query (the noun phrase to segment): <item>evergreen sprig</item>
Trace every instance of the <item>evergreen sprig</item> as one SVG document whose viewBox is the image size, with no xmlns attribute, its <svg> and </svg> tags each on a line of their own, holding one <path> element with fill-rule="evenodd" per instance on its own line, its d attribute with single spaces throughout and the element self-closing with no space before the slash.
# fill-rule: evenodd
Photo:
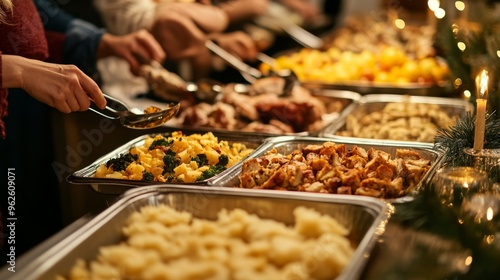
<svg viewBox="0 0 500 280">
<path fill-rule="evenodd" d="M 453 166 L 465 166 L 470 165 L 469 158 L 464 154 L 464 149 L 473 147 L 474 143 L 475 125 L 476 117 L 473 112 L 467 112 L 463 118 L 458 119 L 455 126 L 448 128 L 439 128 L 434 141 L 434 145 L 435 149 L 441 149 L 445 151 L 445 156 L 444 163 Z M 494 118 L 495 112 L 492 113 L 486 116 L 485 125 L 484 148 L 489 149 L 495 149 L 500 148 L 500 119 Z"/>
</svg>

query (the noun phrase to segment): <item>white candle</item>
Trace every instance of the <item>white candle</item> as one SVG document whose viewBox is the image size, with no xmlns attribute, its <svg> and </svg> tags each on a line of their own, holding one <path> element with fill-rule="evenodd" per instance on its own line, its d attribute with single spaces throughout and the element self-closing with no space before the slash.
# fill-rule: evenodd
<svg viewBox="0 0 500 280">
<path fill-rule="evenodd" d="M 476 111 L 475 133 L 474 140 L 474 147 L 473 147 L 475 151 L 481 151 L 484 145 L 485 123 L 487 102 L 488 86 L 489 78 L 487 70 L 483 69 L 476 78 L 477 97 L 476 102 L 477 102 Z"/>
<path fill-rule="evenodd" d="M 487 100 L 483 99 L 477 99 L 476 116 L 475 130 L 474 145 L 474 150 L 479 151 L 483 149 L 484 142 L 485 124 L 486 110 Z"/>
</svg>

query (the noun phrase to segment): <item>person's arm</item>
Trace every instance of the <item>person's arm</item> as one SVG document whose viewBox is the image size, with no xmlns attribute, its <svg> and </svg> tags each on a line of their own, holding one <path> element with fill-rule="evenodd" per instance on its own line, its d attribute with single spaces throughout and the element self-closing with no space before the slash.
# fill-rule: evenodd
<svg viewBox="0 0 500 280">
<path fill-rule="evenodd" d="M 65 39 L 63 49 L 63 59 L 62 63 L 75 65 L 89 75 L 96 73 L 96 60 L 109 56 L 117 56 L 123 58 L 129 63 L 132 73 L 139 74 L 140 63 L 135 56 L 137 54 L 148 60 L 164 61 L 165 54 L 160 45 L 151 34 L 144 30 L 139 30 L 123 36 L 115 36 L 108 33 L 92 24 L 82 20 L 74 18 L 63 11 L 54 4 L 45 0 L 35 0 L 36 5 L 46 29 L 65 33 Z M 44 14 L 52 14 L 44 20 Z"/>
<path fill-rule="evenodd" d="M 37 60 L 30 59 L 15 55 L 0 55 L 0 87 L 5 88 L 22 88 L 35 99 L 50 106 L 55 108 L 64 113 L 68 113 L 76 111 L 83 111 L 88 109 L 92 100 L 99 108 L 104 108 L 106 102 L 100 89 L 94 81 L 73 65 L 64 65 L 48 63 Z"/>
<path fill-rule="evenodd" d="M 319 8 L 309 0 L 279 0 L 282 4 L 286 6 L 292 10 L 298 13 L 306 20 L 312 20 L 313 18 L 318 16 L 321 12 Z M 325 0 L 328 1 L 338 1 L 336 0 Z"/>
<path fill-rule="evenodd" d="M 142 29 L 150 29 L 153 23 L 155 15 L 156 3 L 150 0 L 93 0 L 94 5 L 100 14 L 108 31 L 115 35 L 123 35 Z"/>
<path fill-rule="evenodd" d="M 211 34 L 209 37 L 225 50 L 234 55 L 245 61 L 254 61 L 256 58 L 258 50 L 256 45 L 252 38 L 247 34 L 241 31 L 234 31 L 236 32 Z"/>
<path fill-rule="evenodd" d="M 197 57 L 209 57 L 210 53 L 205 46 L 208 33 L 223 31 L 227 26 L 228 21 L 227 16 L 222 10 L 216 7 L 195 3 L 159 3 L 155 11 L 155 19 L 151 28 L 151 32 L 159 42 L 168 55 L 170 59 L 179 61 L 183 59 Z"/>
<path fill-rule="evenodd" d="M 263 14 L 267 11 L 269 0 L 234 0 L 230 1 L 226 1 L 219 4 L 219 6 L 228 16 L 230 23 L 236 23 L 249 20 L 255 17 Z"/>
<path fill-rule="evenodd" d="M 102 36 L 106 31 L 98 28 L 92 24 L 75 18 L 64 11 L 57 3 L 44 0 L 34 0 L 35 4 L 40 16 L 45 29 L 51 31 L 64 33 L 65 37 L 64 44 L 62 47 L 62 63 L 69 64 L 74 64 L 79 68 L 89 75 L 93 75 L 97 71 L 96 66 L 96 52 Z"/>
</svg>

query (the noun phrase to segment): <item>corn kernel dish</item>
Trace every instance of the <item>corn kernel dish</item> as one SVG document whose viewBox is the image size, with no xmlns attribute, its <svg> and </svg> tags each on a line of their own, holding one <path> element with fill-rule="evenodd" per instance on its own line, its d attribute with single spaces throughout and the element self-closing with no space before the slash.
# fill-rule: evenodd
<svg viewBox="0 0 500 280">
<path fill-rule="evenodd" d="M 96 170 L 95 177 L 100 178 L 108 178 L 157 182 L 191 183 L 204 180 L 214 176 L 234 165 L 254 151 L 241 143 L 231 143 L 220 140 L 211 133 L 185 135 L 179 131 L 173 133 L 169 136 L 158 135 L 146 138 L 143 145 L 131 148 L 129 152 L 109 160 L 105 164 L 101 164 Z"/>
<path fill-rule="evenodd" d="M 350 261 L 354 253 L 354 249 L 348 238 L 349 230 L 332 217 L 302 206 L 297 207 L 293 210 L 294 224 L 289 226 L 271 219 L 264 219 L 238 208 L 231 210 L 223 209 L 219 212 L 215 221 L 194 218 L 191 213 L 178 211 L 165 205 L 146 206 L 129 216 L 122 230 L 124 239 L 121 243 L 101 247 L 97 257 L 91 261 L 78 260 L 68 273 L 67 278 L 60 277 L 56 279 L 80 280 L 89 279 L 141 279 L 145 280 L 162 279 L 272 279 L 335 279 Z"/>
</svg>

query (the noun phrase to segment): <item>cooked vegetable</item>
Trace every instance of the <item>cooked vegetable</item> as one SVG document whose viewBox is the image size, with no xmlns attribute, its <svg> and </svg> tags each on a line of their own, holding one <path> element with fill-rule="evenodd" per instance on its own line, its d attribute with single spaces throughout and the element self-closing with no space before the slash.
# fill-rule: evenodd
<svg viewBox="0 0 500 280">
<path fill-rule="evenodd" d="M 168 141 L 167 139 L 163 138 L 161 139 L 160 139 L 153 141 L 149 147 L 149 150 L 152 150 L 156 148 L 161 146 L 168 147 L 172 144 L 172 141 Z"/>
<path fill-rule="evenodd" d="M 217 165 L 213 166 L 210 166 L 208 170 L 203 171 L 202 175 L 197 178 L 196 181 L 201 181 L 212 177 L 226 170 L 226 167 L 222 165 Z"/>
<path fill-rule="evenodd" d="M 165 165 L 164 170 L 166 172 L 173 172 L 174 168 L 178 166 L 180 161 L 175 158 L 175 153 L 171 154 L 170 151 L 164 156 L 163 161 Z"/>
<path fill-rule="evenodd" d="M 145 171 L 144 170 L 143 175 L 142 181 L 153 182 L 154 180 L 154 176 L 151 172 L 147 172 Z"/>
<path fill-rule="evenodd" d="M 197 157 L 190 158 L 192 159 L 190 160 L 196 162 L 198 166 L 208 165 L 208 160 L 206 155 L 204 154 L 197 154 Z M 227 156 L 226 157 L 227 159 Z"/>
<path fill-rule="evenodd" d="M 111 159 L 105 163 L 108 168 L 110 167 L 115 171 L 121 171 L 126 169 L 128 165 L 138 159 L 138 157 L 139 156 L 128 153 L 120 155 L 118 158 Z"/>
</svg>

